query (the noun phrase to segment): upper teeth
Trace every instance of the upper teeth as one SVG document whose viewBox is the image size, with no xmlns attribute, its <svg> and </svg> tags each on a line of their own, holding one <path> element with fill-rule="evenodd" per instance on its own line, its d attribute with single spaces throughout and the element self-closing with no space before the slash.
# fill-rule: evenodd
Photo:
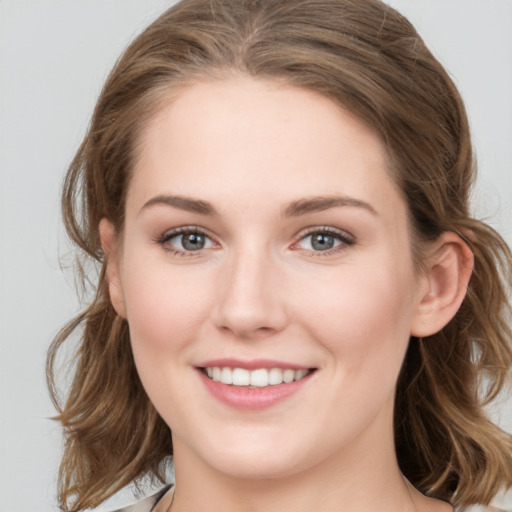
<svg viewBox="0 0 512 512">
<path fill-rule="evenodd" d="M 310 370 L 304 369 L 298 370 L 277 368 L 249 370 L 241 368 L 219 367 L 206 367 L 206 374 L 213 380 L 225 384 L 239 386 L 245 386 L 264 387 L 270 385 L 276 385 L 284 383 L 289 383 L 295 380 L 300 380 L 308 374 Z"/>
</svg>

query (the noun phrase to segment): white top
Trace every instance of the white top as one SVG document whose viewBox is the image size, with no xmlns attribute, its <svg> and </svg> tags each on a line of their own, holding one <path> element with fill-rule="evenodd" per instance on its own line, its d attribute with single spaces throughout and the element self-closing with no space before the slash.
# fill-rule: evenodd
<svg viewBox="0 0 512 512">
<path fill-rule="evenodd" d="M 170 489 L 171 485 L 165 487 L 159 491 L 155 494 L 144 499 L 140 501 L 135 504 L 112 511 L 113 512 L 151 512 L 155 506 L 166 493 Z"/>
</svg>

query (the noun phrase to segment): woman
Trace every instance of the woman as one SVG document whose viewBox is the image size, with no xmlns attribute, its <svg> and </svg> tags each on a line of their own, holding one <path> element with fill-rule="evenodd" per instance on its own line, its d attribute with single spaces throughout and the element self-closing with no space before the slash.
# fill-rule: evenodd
<svg viewBox="0 0 512 512">
<path fill-rule="evenodd" d="M 80 249 L 102 267 L 93 304 L 60 333 L 48 354 L 50 386 L 54 397 L 53 370 L 56 351 L 77 327 L 83 328 L 71 391 L 58 413 L 67 437 L 61 469 L 60 500 L 64 510 L 80 510 L 97 505 L 121 487 L 148 474 L 162 478 L 167 457 L 173 455 L 176 485 L 165 493 L 153 510 L 266 510 L 447 511 L 476 504 L 487 505 L 500 489 L 512 486 L 512 438 L 487 419 L 482 407 L 503 389 L 512 363 L 507 287 L 512 273 L 511 250 L 489 226 L 469 216 L 468 194 L 475 176 L 468 125 L 461 99 L 443 68 L 432 56 L 408 21 L 388 6 L 376 0 L 301 0 L 290 2 L 243 0 L 185 0 L 166 12 L 132 43 L 111 73 L 99 99 L 89 131 L 68 172 L 62 201 L 67 231 Z"/>
</svg>

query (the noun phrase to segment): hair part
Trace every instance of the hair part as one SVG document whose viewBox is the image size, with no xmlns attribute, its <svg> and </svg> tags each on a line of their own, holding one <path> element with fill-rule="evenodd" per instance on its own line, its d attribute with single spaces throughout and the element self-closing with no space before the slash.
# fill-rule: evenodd
<svg viewBox="0 0 512 512">
<path fill-rule="evenodd" d="M 402 192 L 409 210 L 415 260 L 421 262 L 423 244 L 450 230 L 462 236 L 475 256 L 475 264 L 467 295 L 456 317 L 440 332 L 426 339 L 412 338 L 398 382 L 395 407 L 395 441 L 399 464 L 405 476 L 421 491 L 457 505 L 488 504 L 501 487 L 512 487 L 512 437 L 498 428 L 486 416 L 483 407 L 504 389 L 512 363 L 509 291 L 512 262 L 510 249 L 496 231 L 469 215 L 469 196 L 475 173 L 468 122 L 460 95 L 444 69 L 428 50 L 410 22 L 379 0 L 296 0 L 287 3 L 268 0 L 186 0 L 169 9 L 134 40 L 114 67 L 101 93 L 88 132 L 67 172 L 61 204 L 67 232 L 82 254 L 102 268 L 97 293 L 90 306 L 60 332 L 50 348 L 47 365 L 49 386 L 66 437 L 60 472 L 59 502 L 64 511 L 92 508 L 124 486 L 148 474 L 164 481 L 162 461 L 172 454 L 171 432 L 149 401 L 137 374 L 131 351 L 128 326 L 112 309 L 105 283 L 105 260 L 97 230 L 101 218 L 108 218 L 120 234 L 123 226 L 125 201 L 131 175 L 141 149 L 143 128 L 182 87 L 200 80 L 219 79 L 234 74 L 281 82 L 320 93 L 367 123 L 380 134 L 390 157 L 390 172 Z M 73 383 L 64 404 L 59 404 L 54 375 L 57 351 L 77 328 L 82 330 Z"/>
</svg>

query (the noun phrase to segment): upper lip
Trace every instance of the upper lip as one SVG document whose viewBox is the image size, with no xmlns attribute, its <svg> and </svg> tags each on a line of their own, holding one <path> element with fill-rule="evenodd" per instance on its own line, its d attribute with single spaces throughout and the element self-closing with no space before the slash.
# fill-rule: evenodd
<svg viewBox="0 0 512 512">
<path fill-rule="evenodd" d="M 221 359 L 208 360 L 194 365 L 198 368 L 217 367 L 241 368 L 249 370 L 278 368 L 282 369 L 305 370 L 310 369 L 312 367 L 278 360 L 264 359 L 243 360 L 232 358 L 219 358 Z"/>
</svg>

